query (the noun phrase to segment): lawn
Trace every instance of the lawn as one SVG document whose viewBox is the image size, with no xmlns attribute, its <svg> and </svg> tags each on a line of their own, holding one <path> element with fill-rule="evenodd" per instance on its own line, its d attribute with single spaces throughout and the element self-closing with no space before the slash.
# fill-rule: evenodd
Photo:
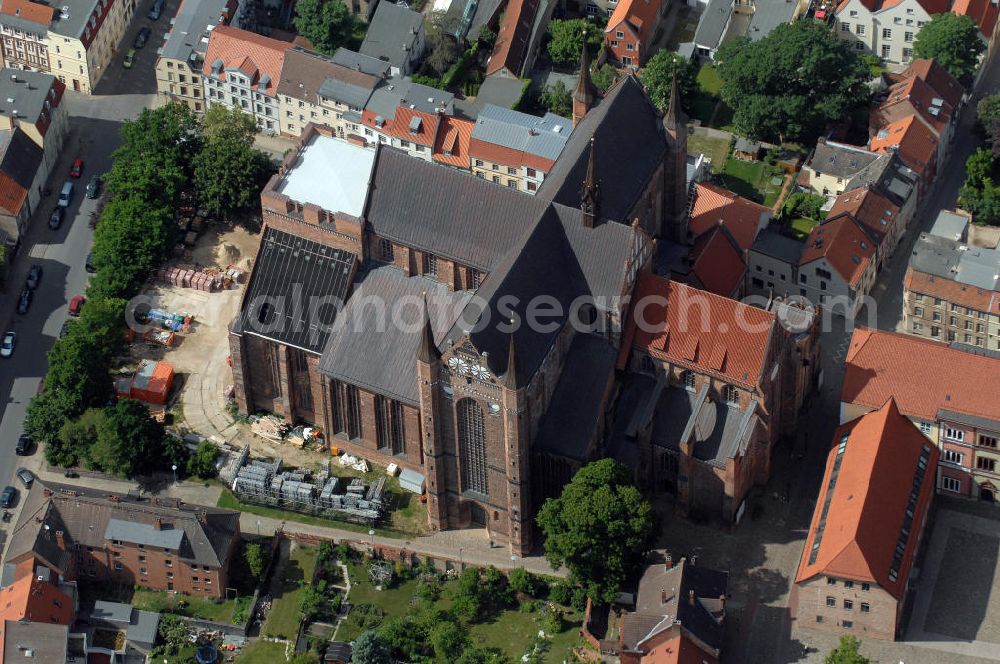
<svg viewBox="0 0 1000 664">
<path fill-rule="evenodd" d="M 696 96 L 691 102 L 691 115 L 701 121 L 702 126 L 709 126 L 731 131 L 731 126 L 733 111 L 721 99 L 719 94 L 722 86 L 722 80 L 715 66 L 706 63 L 699 70 L 696 76 L 696 81 L 698 88 Z"/>
<path fill-rule="evenodd" d="M 300 618 L 299 597 L 303 586 L 312 582 L 319 547 L 309 546 L 293 545 L 289 559 L 278 569 L 274 571 L 273 583 L 280 583 L 280 589 L 273 594 L 272 604 L 262 631 L 262 635 L 293 639 L 297 634 Z"/>
<path fill-rule="evenodd" d="M 722 186 L 745 198 L 772 207 L 780 193 L 781 184 L 772 183 L 772 178 L 778 178 L 774 174 L 772 168 L 762 161 L 749 162 L 730 157 L 720 173 L 717 173 L 717 178 Z"/>
<path fill-rule="evenodd" d="M 132 596 L 131 603 L 138 609 L 159 612 L 172 613 L 185 616 L 230 624 L 238 601 L 234 599 L 216 602 L 209 598 L 175 594 L 142 588 L 137 588 Z"/>
<path fill-rule="evenodd" d="M 239 656 L 235 660 L 237 664 L 273 664 L 286 661 L 286 644 L 267 641 L 258 640 L 247 644 L 240 652 Z"/>
<path fill-rule="evenodd" d="M 689 154 L 704 154 L 706 158 L 711 159 L 712 172 L 718 172 L 722 170 L 728 157 L 730 142 L 726 139 L 694 134 L 689 134 L 687 141 L 687 146 Z"/>
<path fill-rule="evenodd" d="M 699 70 L 696 76 L 696 81 L 700 90 L 710 95 L 718 97 L 720 91 L 722 86 L 722 80 L 716 67 L 710 64 L 704 64 Z"/>
<path fill-rule="evenodd" d="M 818 223 L 814 220 L 802 217 L 799 217 L 792 220 L 789 224 L 797 239 L 803 240 L 808 236 L 811 231 Z"/>
</svg>

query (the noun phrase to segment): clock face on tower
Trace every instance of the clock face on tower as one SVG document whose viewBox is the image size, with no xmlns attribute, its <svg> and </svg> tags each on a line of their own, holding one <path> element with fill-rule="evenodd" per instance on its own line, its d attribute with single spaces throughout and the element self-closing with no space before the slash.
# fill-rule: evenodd
<svg viewBox="0 0 1000 664">
<path fill-rule="evenodd" d="M 469 363 L 463 359 L 458 357 L 453 357 L 449 359 L 448 364 L 451 371 L 457 374 L 466 375 L 469 373 Z"/>
<path fill-rule="evenodd" d="M 484 366 L 474 363 L 460 357 L 455 356 L 448 360 L 449 369 L 455 374 L 467 376 L 471 376 L 480 380 L 489 380 L 491 376 L 489 369 Z"/>
</svg>

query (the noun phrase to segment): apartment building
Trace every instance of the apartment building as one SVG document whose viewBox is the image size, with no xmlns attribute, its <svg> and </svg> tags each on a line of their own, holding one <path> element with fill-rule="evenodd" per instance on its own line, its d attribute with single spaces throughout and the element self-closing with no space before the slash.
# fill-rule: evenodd
<svg viewBox="0 0 1000 664">
<path fill-rule="evenodd" d="M 202 69 L 204 88 L 203 94 L 207 104 L 218 104 L 231 108 L 239 108 L 255 118 L 259 131 L 276 132 L 280 131 L 277 87 L 283 66 L 285 54 L 289 47 L 288 43 L 226 25 L 221 25 L 212 29 Z"/>
<path fill-rule="evenodd" d="M 896 71 L 901 70 L 913 58 L 913 46 L 918 30 L 929 21 L 932 15 L 947 12 L 952 0 L 903 0 L 896 2 L 885 0 L 848 0 L 839 6 L 836 15 L 836 34 L 843 40 L 850 42 L 856 49 L 879 57 L 886 66 Z"/>
<path fill-rule="evenodd" d="M 836 432 L 792 591 L 797 623 L 808 629 L 867 638 L 895 640 L 899 633 L 911 585 L 911 572 L 922 540 L 933 495 L 939 452 L 908 420 L 891 397 L 881 407 L 842 425 Z"/>
<path fill-rule="evenodd" d="M 845 192 L 837 197 L 828 212 L 823 224 L 827 224 L 841 217 L 847 217 L 851 219 L 866 232 L 875 248 L 873 258 L 875 272 L 879 270 L 886 258 L 892 255 L 901 235 L 900 208 L 888 198 L 880 193 L 871 185 Z"/>
<path fill-rule="evenodd" d="M 391 2 L 380 2 L 369 24 L 363 41 L 359 48 L 360 53 L 389 63 L 392 75 L 410 75 L 416 70 L 426 49 L 426 39 L 423 21 L 423 14 L 404 5 Z"/>
<path fill-rule="evenodd" d="M 68 130 L 67 111 L 62 103 L 65 85 L 51 74 L 13 69 L 2 69 L 0 73 L 0 130 L 12 130 L 17 127 L 22 131 L 43 150 L 40 179 L 45 182 L 58 157 Z"/>
<path fill-rule="evenodd" d="M 660 21 L 669 4 L 660 0 L 622 0 L 617 3 L 604 31 L 604 40 L 613 58 L 624 67 L 639 66 L 645 64 L 646 60 L 655 52 L 650 49 L 655 45 L 649 42 L 656 35 Z"/>
<path fill-rule="evenodd" d="M 215 598 L 225 597 L 229 567 L 240 539 L 239 512 L 182 503 L 176 499 L 141 498 L 36 480 L 32 490 L 25 493 L 20 518 L 10 537 L 6 558 L 8 564 L 18 565 L 28 562 L 46 567 L 52 574 L 70 581 L 85 580 L 96 583 L 113 583 Z"/>
<path fill-rule="evenodd" d="M 0 6 L 0 29 L 4 66 L 51 73 L 72 90 L 90 94 L 109 65 L 135 11 L 137 0 L 63 0 L 58 7 L 27 0 L 4 0 Z"/>
<path fill-rule="evenodd" d="M 915 243 L 904 280 L 903 316 L 904 329 L 912 334 L 942 341 L 957 342 L 985 349 L 1000 350 L 1000 250 L 973 246 L 961 241 L 923 233 Z"/>
<path fill-rule="evenodd" d="M 948 344 L 907 334 L 855 328 L 845 360 L 845 372 L 841 397 L 841 421 L 846 422 L 878 408 L 880 402 L 893 398 L 902 414 L 911 420 L 918 429 L 938 447 L 941 457 L 940 470 L 936 479 L 938 491 L 993 502 L 1000 500 L 1000 408 L 994 395 L 1000 394 L 1000 353 L 962 344 Z"/>
<path fill-rule="evenodd" d="M 833 306 L 835 312 L 845 315 L 854 315 L 861 307 L 874 282 L 876 273 L 875 244 L 861 225 L 848 214 L 815 226 L 806 240 L 797 268 L 799 295 L 818 305 Z"/>
<path fill-rule="evenodd" d="M 878 159 L 879 155 L 864 148 L 828 140 L 824 137 L 820 137 L 812 153 L 800 172 L 798 184 L 811 193 L 826 196 L 837 196 L 846 190 L 851 179 Z"/>
<path fill-rule="evenodd" d="M 0 242 L 9 249 L 16 249 L 26 230 L 32 215 L 37 209 L 41 200 L 45 180 L 41 178 L 43 159 L 43 151 L 26 132 L 16 126 L 12 129 L 0 130 L 0 214 Z"/>
<path fill-rule="evenodd" d="M 477 116 L 469 144 L 472 171 L 477 177 L 533 194 L 537 191 L 546 176 L 551 170 L 562 151 L 572 130 L 572 123 L 568 119 L 549 113 L 542 117 L 534 116 L 486 103 Z"/>
<path fill-rule="evenodd" d="M 238 8 L 238 0 L 183 0 L 176 15 L 170 22 L 162 45 L 159 49 L 155 67 L 157 94 L 174 101 L 186 104 L 192 111 L 201 112 L 205 109 L 203 74 L 204 61 L 212 31 L 218 26 L 230 24 Z"/>
<path fill-rule="evenodd" d="M 367 142 L 387 145 L 404 150 L 411 156 L 431 162 L 443 116 L 454 116 L 454 94 L 416 83 L 406 77 L 392 77 L 374 90 L 362 112 L 361 129 L 364 138 Z"/>
</svg>

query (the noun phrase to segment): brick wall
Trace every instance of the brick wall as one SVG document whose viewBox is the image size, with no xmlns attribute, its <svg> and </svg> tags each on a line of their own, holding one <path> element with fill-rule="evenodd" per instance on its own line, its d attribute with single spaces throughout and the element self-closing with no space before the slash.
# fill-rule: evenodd
<svg viewBox="0 0 1000 664">
<path fill-rule="evenodd" d="M 898 601 L 886 591 L 873 583 L 868 591 L 862 590 L 861 581 L 853 582 L 853 588 L 846 587 L 843 579 L 837 579 L 835 585 L 828 584 L 827 577 L 819 576 L 796 585 L 798 605 L 797 618 L 799 626 L 835 634 L 852 634 L 862 639 L 871 638 L 894 640 L 897 621 Z M 869 604 L 870 612 L 862 612 L 861 603 Z M 852 608 L 846 610 L 844 600 L 852 602 Z M 827 606 L 827 598 L 833 598 L 833 607 Z M 854 624 L 848 628 L 843 625 L 845 620 Z M 817 616 L 823 617 L 820 623 Z"/>
</svg>

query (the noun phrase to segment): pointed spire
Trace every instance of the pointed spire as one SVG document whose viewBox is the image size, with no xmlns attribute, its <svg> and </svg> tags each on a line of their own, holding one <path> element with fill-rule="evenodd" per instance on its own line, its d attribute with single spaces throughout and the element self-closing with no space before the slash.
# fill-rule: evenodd
<svg viewBox="0 0 1000 664">
<path fill-rule="evenodd" d="M 666 129 L 675 131 L 684 126 L 681 116 L 681 110 L 679 96 L 679 88 L 677 75 L 675 71 L 672 78 L 671 93 L 668 108 L 663 119 L 664 126 Z"/>
<path fill-rule="evenodd" d="M 514 331 L 512 330 L 510 334 L 509 341 L 508 360 L 507 369 L 503 377 L 503 383 L 507 388 L 515 390 L 518 388 L 518 358 L 516 348 Z M 512 327 L 514 321 L 511 321 Z"/>
<path fill-rule="evenodd" d="M 586 177 L 583 183 L 581 198 L 581 209 L 583 213 L 583 224 L 590 229 L 596 226 L 599 216 L 600 192 L 600 184 L 597 178 L 596 170 L 595 139 L 591 136 Z"/>
<path fill-rule="evenodd" d="M 580 72 L 577 86 L 573 94 L 573 123 L 574 127 L 580 122 L 593 105 L 595 97 L 594 88 L 591 79 L 586 29 L 583 36 Z"/>
<path fill-rule="evenodd" d="M 434 342 L 433 330 L 431 324 L 427 295 L 426 290 L 423 294 L 424 304 L 424 318 L 420 344 L 418 348 L 418 352 L 417 359 L 421 362 L 429 364 L 439 359 L 440 355 Z"/>
</svg>

